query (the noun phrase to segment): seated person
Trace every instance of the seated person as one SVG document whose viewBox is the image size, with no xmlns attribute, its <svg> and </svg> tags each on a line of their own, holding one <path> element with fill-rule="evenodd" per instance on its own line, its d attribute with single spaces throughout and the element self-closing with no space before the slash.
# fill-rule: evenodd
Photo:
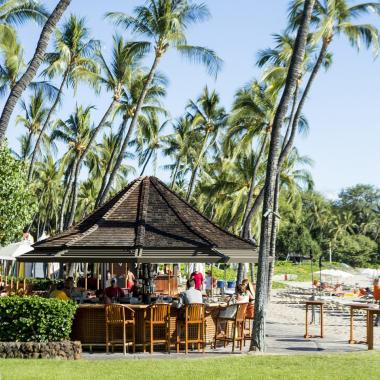
<svg viewBox="0 0 380 380">
<path fill-rule="evenodd" d="M 106 304 L 111 304 L 112 302 L 110 298 L 106 295 L 103 289 L 97 289 L 95 293 L 96 297 L 99 299 L 99 303 Z"/>
<path fill-rule="evenodd" d="M 118 279 L 114 278 L 111 281 L 111 286 L 106 288 L 105 290 L 105 294 L 111 299 L 114 298 L 118 299 L 123 297 L 125 296 L 124 292 L 117 284 L 117 280 Z"/>
<path fill-rule="evenodd" d="M 195 283 L 194 279 L 191 279 L 187 281 L 187 289 L 183 294 L 182 292 L 181 299 L 183 304 L 190 304 L 203 303 L 203 300 L 201 291 L 196 289 L 195 287 Z"/>
<path fill-rule="evenodd" d="M 254 301 L 254 297 L 255 291 L 253 286 L 249 281 L 248 279 L 244 279 L 242 282 L 242 284 L 245 288 L 245 292 L 248 294 L 249 298 L 249 302 Z"/>
<path fill-rule="evenodd" d="M 243 285 L 241 284 L 236 287 L 236 293 L 235 297 L 236 299 L 236 303 L 249 303 L 249 295 L 247 291 L 246 292 L 246 287 Z"/>
<path fill-rule="evenodd" d="M 64 286 L 61 282 L 57 284 L 56 289 L 52 290 L 49 295 L 50 298 L 54 298 L 67 301 L 71 299 L 70 298 L 66 293 L 64 290 Z"/>
</svg>

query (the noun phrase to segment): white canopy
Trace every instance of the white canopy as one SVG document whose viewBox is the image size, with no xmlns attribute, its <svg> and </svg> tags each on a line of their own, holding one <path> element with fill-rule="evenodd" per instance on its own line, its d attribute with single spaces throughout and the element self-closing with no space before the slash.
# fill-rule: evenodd
<svg viewBox="0 0 380 380">
<path fill-rule="evenodd" d="M 0 248 L 0 260 L 4 260 L 15 261 L 17 257 L 22 255 L 23 254 L 33 250 L 33 249 L 28 241 L 20 241 L 22 242 L 13 243 L 6 246 Z"/>
<path fill-rule="evenodd" d="M 379 277 L 380 275 L 380 269 L 367 268 L 360 271 L 361 274 L 364 275 L 371 277 Z"/>
<path fill-rule="evenodd" d="M 345 278 L 352 277 L 353 275 L 347 272 L 345 272 L 340 270 L 332 269 L 323 269 L 325 270 L 315 272 L 314 274 L 318 275 L 319 273 L 323 276 L 328 277 L 334 277 Z"/>
</svg>

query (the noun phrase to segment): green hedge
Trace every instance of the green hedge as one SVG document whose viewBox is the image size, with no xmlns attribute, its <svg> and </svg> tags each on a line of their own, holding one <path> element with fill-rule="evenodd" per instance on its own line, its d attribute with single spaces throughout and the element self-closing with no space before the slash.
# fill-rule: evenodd
<svg viewBox="0 0 380 380">
<path fill-rule="evenodd" d="M 17 296 L 0 297 L 0 341 L 13 341 L 26 342 L 30 341 L 39 342 L 55 342 L 69 339 L 73 320 L 77 305 L 73 303 L 56 299 L 48 299 L 34 296 L 21 297 Z"/>
</svg>

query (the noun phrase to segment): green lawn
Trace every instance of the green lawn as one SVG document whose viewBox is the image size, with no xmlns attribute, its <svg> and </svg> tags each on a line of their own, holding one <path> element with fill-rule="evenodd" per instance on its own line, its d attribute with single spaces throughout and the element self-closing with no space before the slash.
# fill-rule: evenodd
<svg viewBox="0 0 380 380">
<path fill-rule="evenodd" d="M 2 380 L 47 379 L 59 380 L 64 379 L 94 380 L 101 379 L 147 379 L 151 380 L 162 379 L 168 380 L 205 379 L 211 380 L 218 379 L 269 379 L 303 380 L 308 379 L 345 380 L 378 379 L 379 375 L 380 351 L 356 353 L 324 355 L 266 356 L 241 356 L 221 358 L 184 359 L 102 360 L 59 361 L 53 360 L 0 360 L 0 372 Z"/>
</svg>

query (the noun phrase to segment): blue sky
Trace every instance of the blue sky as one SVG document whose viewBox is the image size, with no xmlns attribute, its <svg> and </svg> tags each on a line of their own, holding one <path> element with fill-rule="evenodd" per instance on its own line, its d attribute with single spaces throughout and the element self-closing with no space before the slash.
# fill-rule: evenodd
<svg viewBox="0 0 380 380">
<path fill-rule="evenodd" d="M 302 154 L 310 156 L 314 161 L 312 172 L 317 189 L 329 196 L 334 196 L 341 188 L 358 183 L 370 183 L 380 187 L 380 179 L 375 164 L 380 161 L 378 112 L 379 108 L 380 68 L 380 59 L 374 60 L 371 52 L 364 50 L 358 52 L 350 47 L 344 36 L 333 43 L 334 63 L 327 73 L 322 73 L 317 79 L 304 110 L 310 125 L 310 134 L 305 138 L 298 138 L 297 144 Z M 224 66 L 216 81 L 208 76 L 203 68 L 189 63 L 174 52 L 170 52 L 164 58 L 160 69 L 169 79 L 168 93 L 164 103 L 173 118 L 180 116 L 189 98 L 196 98 L 206 83 L 219 92 L 224 106 L 229 110 L 236 89 L 261 73 L 254 64 L 257 51 L 272 44 L 271 34 L 282 32 L 286 25 L 287 0 L 254 1 L 250 0 L 206 0 L 212 15 L 212 19 L 191 29 L 188 35 L 189 43 L 206 46 L 215 50 L 224 61 Z M 101 40 L 106 55 L 110 50 L 115 28 L 102 18 L 106 11 L 121 11 L 130 12 L 135 5 L 141 4 L 143 0 L 73 0 L 66 16 L 70 13 L 85 16 L 95 38 Z M 76 102 L 86 105 L 93 104 L 98 108 L 93 115 L 95 123 L 109 104 L 110 94 L 104 93 L 96 97 L 91 90 L 83 86 L 79 89 L 76 98 L 68 90 L 58 114 L 64 120 L 73 109 Z M 37 40 L 39 29 L 29 23 L 20 29 L 20 38 L 25 46 L 26 57 L 30 58 Z M 22 132 L 22 128 L 13 126 L 8 129 L 8 137 L 12 147 L 18 148 L 17 136 Z M 56 0 L 43 1 L 50 9 L 56 4 Z M 168 173 L 158 170 L 157 175 L 167 179 Z M 380 27 L 379 19 L 372 18 L 376 26 Z"/>
</svg>

